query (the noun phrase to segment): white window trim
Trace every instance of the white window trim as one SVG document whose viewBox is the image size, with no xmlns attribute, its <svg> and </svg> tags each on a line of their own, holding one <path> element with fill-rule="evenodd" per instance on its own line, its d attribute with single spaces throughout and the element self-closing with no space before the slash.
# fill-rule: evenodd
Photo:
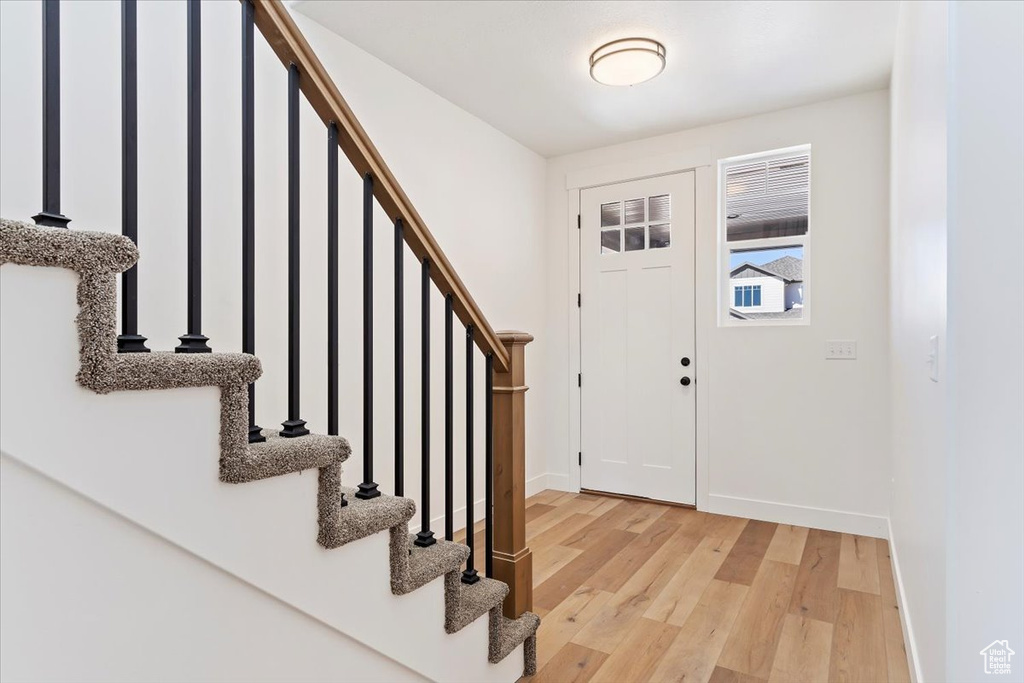
<svg viewBox="0 0 1024 683">
<path fill-rule="evenodd" d="M 813 179 L 813 157 L 810 144 L 733 157 L 718 160 L 717 174 L 718 190 L 717 224 L 718 244 L 718 327 L 767 327 L 808 326 L 811 320 L 811 306 L 813 288 L 808 286 L 811 269 L 811 235 L 813 231 L 812 203 L 813 183 L 809 181 L 808 194 L 808 231 L 803 235 L 743 240 L 730 243 L 726 241 L 726 193 L 725 172 L 728 167 L 751 161 L 766 161 L 804 153 L 809 154 L 809 178 Z M 732 301 L 732 291 L 730 285 L 730 247 L 748 250 L 773 248 L 802 247 L 803 251 L 804 294 L 801 319 L 769 319 L 741 320 L 733 318 L 729 313 Z"/>
</svg>

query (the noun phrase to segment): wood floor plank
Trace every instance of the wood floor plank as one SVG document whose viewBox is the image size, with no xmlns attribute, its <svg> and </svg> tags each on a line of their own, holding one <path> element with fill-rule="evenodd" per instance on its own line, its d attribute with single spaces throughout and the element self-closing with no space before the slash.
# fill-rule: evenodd
<svg viewBox="0 0 1024 683">
<path fill-rule="evenodd" d="M 554 502 L 568 494 L 565 492 L 552 489 L 547 489 L 527 498 L 526 502 L 527 506 L 538 504 L 554 505 Z"/>
<path fill-rule="evenodd" d="M 781 636 L 769 679 L 769 683 L 820 683 L 828 680 L 833 627 L 831 623 L 811 619 L 787 613 L 784 620 Z"/>
<path fill-rule="evenodd" d="M 522 679 L 531 683 L 587 683 L 608 657 L 608 655 L 570 642 L 559 650 L 543 669 L 539 670 L 537 675 L 528 679 Z"/>
<path fill-rule="evenodd" d="M 528 544 L 535 538 L 546 531 L 559 525 L 567 519 L 576 514 L 586 514 L 601 503 L 592 499 L 597 497 L 581 498 L 576 497 L 560 504 L 552 511 L 540 517 L 527 526 L 526 536 Z"/>
<path fill-rule="evenodd" d="M 876 552 L 879 578 L 883 628 L 886 648 L 886 658 L 888 677 L 888 683 L 909 683 L 911 679 L 897 598 L 889 545 L 887 541 L 876 538 Z"/>
<path fill-rule="evenodd" d="M 829 681 L 833 683 L 876 683 L 887 679 L 887 670 L 884 631 L 880 596 L 854 590 L 838 589 L 838 609 L 834 629 L 830 662 Z"/>
<path fill-rule="evenodd" d="M 675 640 L 651 676 L 652 683 L 703 683 L 709 680 L 748 590 L 746 586 L 712 580 L 689 617 L 681 628 Z"/>
<path fill-rule="evenodd" d="M 611 598 L 612 594 L 585 586 L 581 586 L 543 618 L 543 628 L 537 632 L 537 667 L 539 672 L 550 661 L 559 650 L 567 644 L 578 631 L 596 615 Z"/>
<path fill-rule="evenodd" d="M 618 591 L 635 572 L 642 565 L 678 531 L 680 525 L 658 519 L 648 529 L 638 535 L 634 540 L 607 563 L 589 580 L 588 584 L 598 589 L 613 592 Z"/>
<path fill-rule="evenodd" d="M 838 596 L 838 570 L 840 550 L 840 535 L 834 532 L 811 529 L 808 534 L 800 564 L 792 600 L 790 606 L 790 613 L 832 623 L 835 621 Z"/>
<path fill-rule="evenodd" d="M 595 544 L 609 531 L 613 529 L 622 529 L 629 524 L 630 520 L 636 518 L 638 505 L 636 502 L 619 499 L 621 503 L 608 509 L 589 524 L 572 535 L 561 541 L 563 545 L 584 550 Z"/>
<path fill-rule="evenodd" d="M 624 499 L 609 497 L 606 496 L 589 514 L 596 516 L 602 515 L 622 503 Z"/>
<path fill-rule="evenodd" d="M 734 671 L 720 666 L 716 666 L 708 682 L 709 683 L 764 683 L 763 679 L 758 678 L 744 673 Z"/>
<path fill-rule="evenodd" d="M 837 586 L 841 588 L 866 592 L 878 595 L 880 591 L 875 539 L 862 536 L 847 534 L 843 533 L 841 537 L 841 548 Z"/>
<path fill-rule="evenodd" d="M 583 552 L 579 550 L 556 545 L 536 548 L 533 552 L 533 574 L 535 586 L 541 584 Z"/>
<path fill-rule="evenodd" d="M 807 527 L 779 524 L 771 543 L 765 555 L 766 559 L 798 565 L 800 564 L 809 529 Z"/>
<path fill-rule="evenodd" d="M 747 523 L 728 556 L 716 574 L 716 579 L 750 586 L 760 566 L 769 545 L 773 538 L 777 527 L 775 523 L 752 520 Z"/>
<path fill-rule="evenodd" d="M 646 618 L 678 625 L 682 625 L 689 616 L 707 587 L 725 560 L 732 547 L 733 542 L 710 537 L 705 537 L 643 614 Z"/>
<path fill-rule="evenodd" d="M 798 570 L 794 565 L 765 560 L 752 583 L 719 661 L 720 666 L 767 680 L 770 675 L 782 630 L 783 620 L 791 601 Z"/>
<path fill-rule="evenodd" d="M 697 545 L 696 541 L 687 534 L 676 532 L 653 556 L 638 569 L 614 595 L 607 605 L 573 638 L 574 642 L 609 653 L 613 652 L 624 633 L 628 632 L 677 571 Z"/>
<path fill-rule="evenodd" d="M 735 542 L 747 525 L 751 520 L 723 515 L 711 514 L 706 514 L 703 525 L 702 532 L 704 536 L 726 540 Z"/>
<path fill-rule="evenodd" d="M 668 506 L 661 519 L 679 524 L 686 522 L 695 515 L 702 514 L 692 508 L 677 506 Z"/>
<path fill-rule="evenodd" d="M 544 514 L 553 510 L 556 509 L 555 506 L 539 503 L 526 506 L 526 523 L 528 524 Z"/>
<path fill-rule="evenodd" d="M 591 679 L 595 683 L 623 683 L 627 681 L 647 681 L 679 633 L 679 627 L 641 618 L 631 630 L 625 634 L 619 646 L 603 664 Z"/>
<path fill-rule="evenodd" d="M 574 538 L 576 533 L 593 522 L 595 518 L 588 514 L 581 514 L 577 513 L 569 516 L 562 520 L 557 524 L 538 534 L 529 540 L 529 547 L 538 548 L 553 545 L 562 545 L 568 547 L 567 539 Z"/>
<path fill-rule="evenodd" d="M 633 533 L 612 529 L 598 543 L 583 552 L 534 589 L 534 604 L 542 608 L 551 610 L 589 579 L 592 575 L 637 536 Z"/>
</svg>

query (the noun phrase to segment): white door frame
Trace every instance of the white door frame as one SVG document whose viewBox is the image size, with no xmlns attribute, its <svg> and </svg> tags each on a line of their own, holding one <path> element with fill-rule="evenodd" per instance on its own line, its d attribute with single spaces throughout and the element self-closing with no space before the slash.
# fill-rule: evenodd
<svg viewBox="0 0 1024 683">
<path fill-rule="evenodd" d="M 716 323 L 718 295 L 717 288 L 718 259 L 706 257 L 717 253 L 717 208 L 714 171 L 710 147 L 704 146 L 667 155 L 623 162 L 568 172 L 566 176 L 567 206 L 566 227 L 569 237 L 567 295 L 569 315 L 569 371 L 566 380 L 569 393 L 569 490 L 579 492 L 581 484 L 581 389 L 578 385 L 578 374 L 581 370 L 581 346 L 580 309 L 577 305 L 577 297 L 580 292 L 580 232 L 577 221 L 581 211 L 581 190 L 604 185 L 614 184 L 691 170 L 695 172 L 695 265 L 694 282 L 696 302 L 694 375 L 698 390 L 696 394 L 696 507 L 701 510 L 708 509 L 709 417 L 708 402 L 710 383 L 707 340 L 709 331 Z"/>
</svg>

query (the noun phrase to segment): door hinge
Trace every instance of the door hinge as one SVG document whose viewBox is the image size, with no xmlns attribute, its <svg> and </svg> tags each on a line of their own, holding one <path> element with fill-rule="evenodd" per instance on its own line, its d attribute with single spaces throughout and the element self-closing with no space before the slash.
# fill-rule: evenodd
<svg viewBox="0 0 1024 683">
<path fill-rule="evenodd" d="M 582 374 L 580 373 L 578 373 L 578 387 L 581 387 L 582 385 Z"/>
<path fill-rule="evenodd" d="M 577 301 L 577 305 L 579 309 L 581 306 L 581 293 L 578 293 Z"/>
<path fill-rule="evenodd" d="M 578 214 L 577 217 L 577 226 L 578 230 L 581 229 L 581 214 Z"/>
<path fill-rule="evenodd" d="M 578 463 L 581 468 L 582 465 L 582 454 L 583 453 L 579 452 L 578 457 Z"/>
</svg>

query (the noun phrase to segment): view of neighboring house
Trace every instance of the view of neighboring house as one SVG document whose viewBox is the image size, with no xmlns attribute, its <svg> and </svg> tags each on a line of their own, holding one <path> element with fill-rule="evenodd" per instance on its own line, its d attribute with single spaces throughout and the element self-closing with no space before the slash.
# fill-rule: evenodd
<svg viewBox="0 0 1024 683">
<path fill-rule="evenodd" d="M 804 289 L 803 284 L 803 261 L 788 255 L 761 265 L 746 262 L 733 269 L 730 274 L 729 288 L 731 293 L 730 316 L 739 319 L 779 319 L 800 318 L 802 313 Z"/>
</svg>

